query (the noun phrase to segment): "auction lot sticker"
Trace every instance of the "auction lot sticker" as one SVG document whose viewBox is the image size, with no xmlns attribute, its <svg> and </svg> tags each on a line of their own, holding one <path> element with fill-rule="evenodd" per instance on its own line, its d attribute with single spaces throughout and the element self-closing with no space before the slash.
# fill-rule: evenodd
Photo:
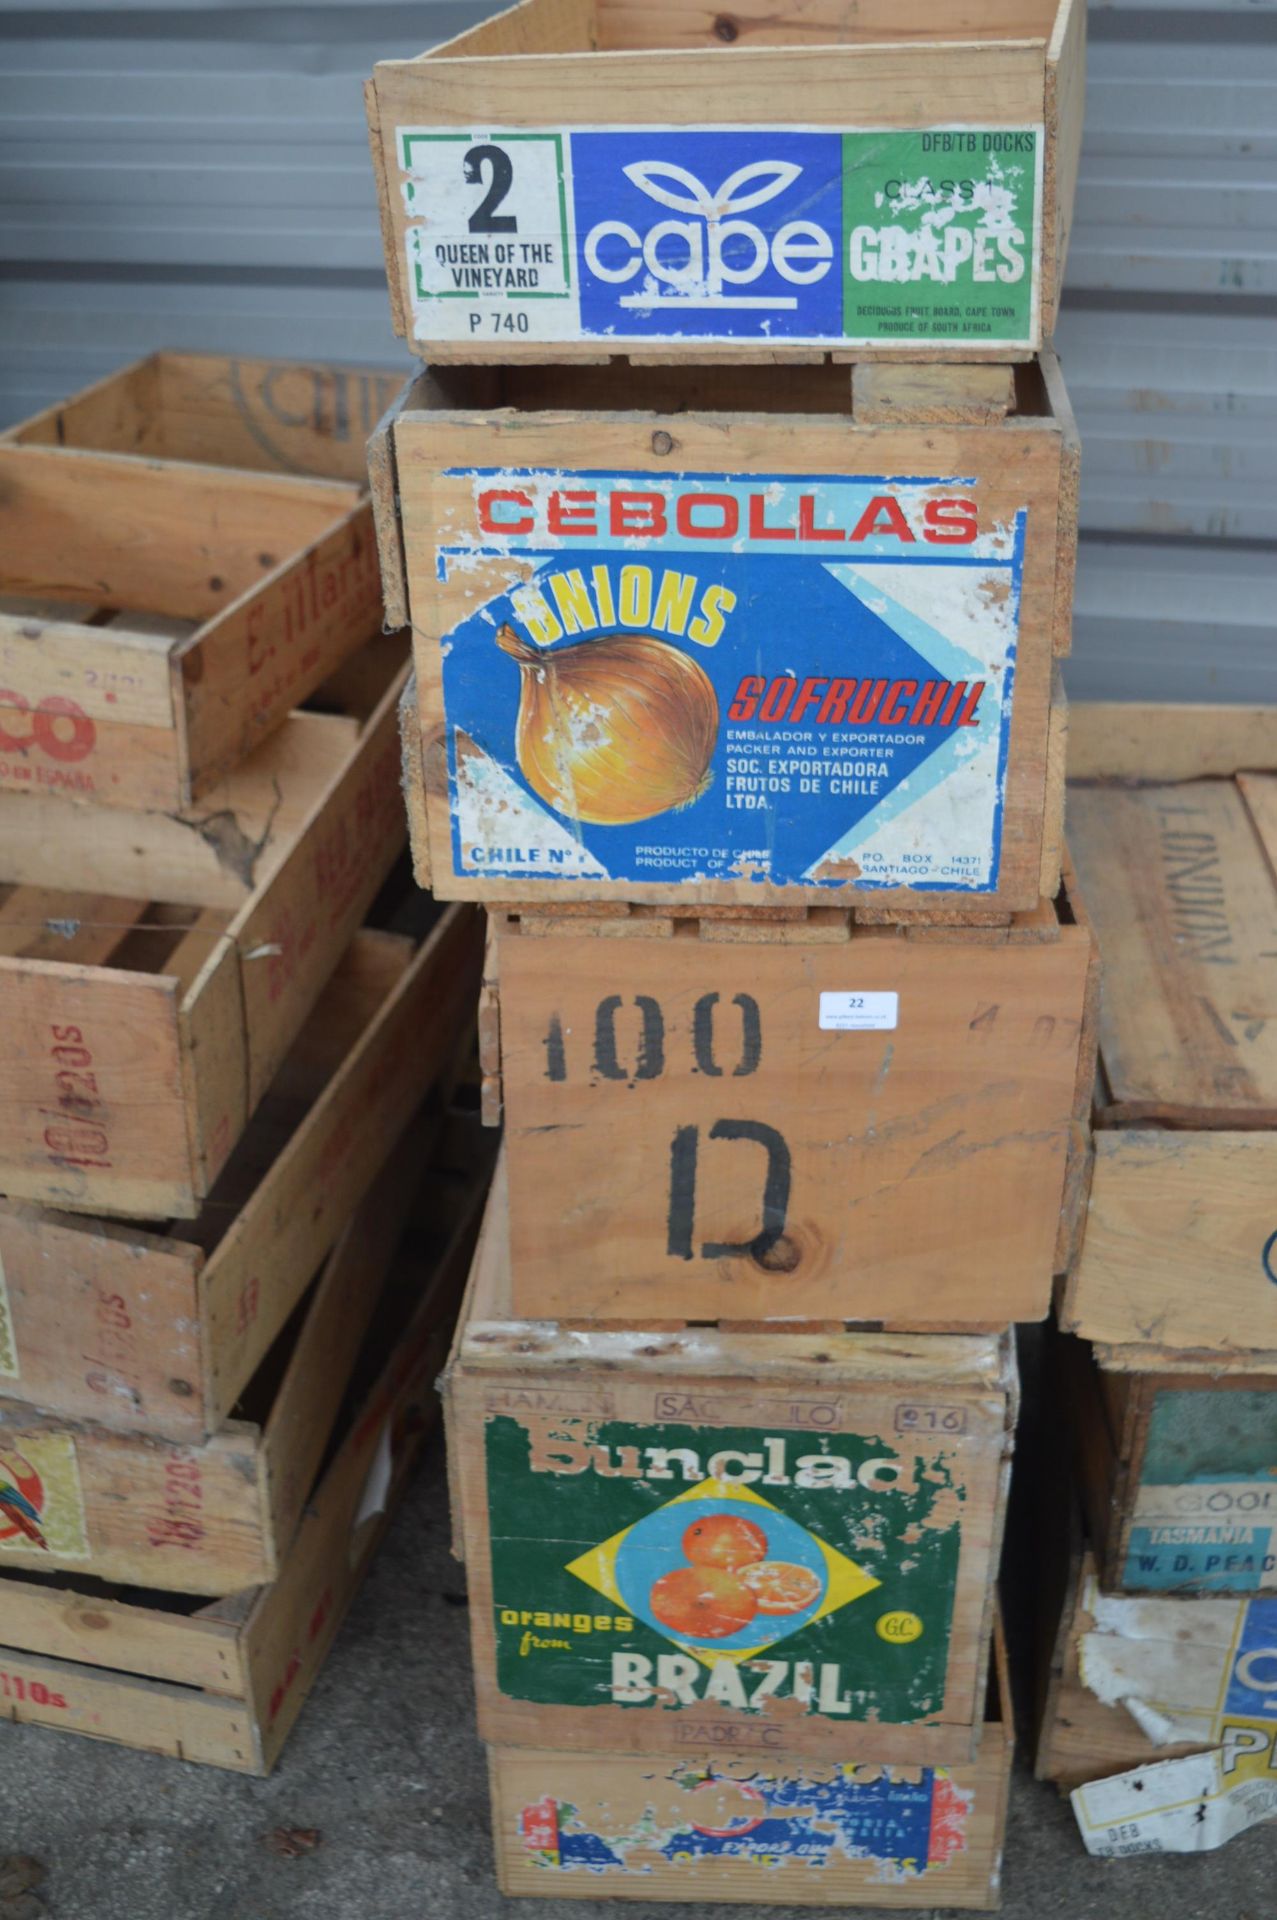
<svg viewBox="0 0 1277 1920">
<path fill-rule="evenodd" d="M 762 342 L 819 345 L 1036 346 L 1043 127 L 840 130 L 787 127 L 521 129 L 399 128 L 396 141 L 406 215 L 409 282 L 416 339 L 469 341 Z"/>
</svg>

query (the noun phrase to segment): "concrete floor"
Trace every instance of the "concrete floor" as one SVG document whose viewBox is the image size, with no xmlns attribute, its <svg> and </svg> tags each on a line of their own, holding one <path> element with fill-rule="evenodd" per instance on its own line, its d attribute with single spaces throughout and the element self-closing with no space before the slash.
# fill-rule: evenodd
<svg viewBox="0 0 1277 1920">
<path fill-rule="evenodd" d="M 442 1446 L 436 1438 L 272 1779 L 259 1781 L 32 1728 L 0 1727 L 0 1852 L 37 1855 L 49 1870 L 39 1894 L 53 1920 L 492 1920 L 518 1912 L 583 1920 L 648 1920 L 680 1910 L 637 1902 L 505 1900 L 492 1883 L 483 1756 L 473 1731 L 463 1574 L 449 1554 Z M 1274 1920 L 1277 1915 L 1277 1825 L 1251 1832 L 1214 1855 L 1110 1863 L 1085 1856 L 1066 1805 L 1022 1770 L 1015 1780 L 1005 1867 L 1005 1920 Z M 320 1829 L 318 1850 L 289 1860 L 270 1851 L 263 1838 L 279 1827 Z M 698 1909 L 705 1920 L 753 1911 L 763 1920 L 797 1919 L 811 1909 L 722 1907 Z"/>
</svg>

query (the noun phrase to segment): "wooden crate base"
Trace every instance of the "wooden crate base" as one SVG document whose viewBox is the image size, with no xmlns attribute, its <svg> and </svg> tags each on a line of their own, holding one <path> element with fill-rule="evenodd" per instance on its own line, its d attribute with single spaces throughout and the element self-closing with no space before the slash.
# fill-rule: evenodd
<svg viewBox="0 0 1277 1920">
<path fill-rule="evenodd" d="M 570 1753 L 511 1747 L 489 1749 L 489 1763 L 498 1883 L 503 1893 L 565 1900 L 607 1898 L 858 1908 L 991 1909 L 999 1904 L 1001 1859 L 1014 1740 L 1005 1650 L 999 1628 L 981 1739 L 971 1762 L 942 1770 L 876 1763 L 823 1765 L 775 1754 L 734 1757 L 715 1749 L 634 1755 Z"/>
<path fill-rule="evenodd" d="M 114 1593 L 92 1582 L 49 1584 L 7 1574 L 0 1582 L 0 1718 L 69 1731 L 182 1759 L 260 1775 L 269 1772 L 303 1705 L 405 1485 L 438 1410 L 434 1382 L 459 1302 L 484 1184 L 483 1158 L 470 1152 L 452 1168 L 440 1153 L 420 1192 L 417 1224 L 395 1254 L 383 1244 L 391 1276 L 382 1312 L 358 1361 L 335 1447 L 272 1585 L 215 1604 L 185 1607 L 166 1594 Z M 372 1257 L 386 1211 L 372 1211 L 365 1279 L 375 1289 Z"/>
</svg>

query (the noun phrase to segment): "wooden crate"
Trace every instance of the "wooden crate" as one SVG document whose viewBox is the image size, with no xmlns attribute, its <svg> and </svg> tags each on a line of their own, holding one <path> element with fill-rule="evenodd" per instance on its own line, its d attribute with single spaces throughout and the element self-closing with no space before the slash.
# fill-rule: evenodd
<svg viewBox="0 0 1277 1920">
<path fill-rule="evenodd" d="M 0 1192 L 55 1207 L 157 1220 L 195 1217 L 302 1023 L 388 872 L 403 841 L 392 685 L 366 725 L 327 715 L 295 715 L 218 794 L 215 813 L 188 817 L 75 809 L 63 801 L 0 800 L 0 879 L 13 884 L 0 904 Z"/>
<path fill-rule="evenodd" d="M 1002 922 L 1059 886 L 1066 716 L 1057 659 L 1069 649 L 1076 534 L 1077 437 L 1056 361 L 1046 356 L 1004 377 L 999 407 L 914 392 L 915 369 L 780 368 L 767 375 L 727 368 L 579 369 L 441 369 L 419 378 L 385 428 L 372 463 L 389 623 L 413 625 L 426 838 L 417 858 L 440 898 L 749 906 L 854 904 L 869 917 L 965 915 Z M 930 384 L 966 382 L 967 369 L 935 369 Z"/>
<path fill-rule="evenodd" d="M 979 1744 L 972 1761 L 948 1768 L 826 1762 L 765 1753 L 737 1756 L 714 1749 L 642 1755 L 562 1752 L 508 1747 L 488 1750 L 498 1882 L 504 1894 L 570 1898 L 622 1897 L 652 1900 L 858 1907 L 997 1908 L 1014 1734 L 1004 1642 L 998 1625 Z"/>
<path fill-rule="evenodd" d="M 750 0 L 726 13 L 694 0 L 528 0 L 416 59 L 380 62 L 366 93 L 395 329 L 431 360 L 598 360 L 619 352 L 782 361 L 825 352 L 954 359 L 1022 357 L 1053 334 L 1071 222 L 1083 113 L 1085 8 L 1068 0 L 980 0 L 957 15 L 932 0 L 776 5 Z"/>
<path fill-rule="evenodd" d="M 900 1339 L 840 1334 L 726 1332 L 686 1322 L 666 1334 L 572 1330 L 512 1316 L 505 1180 L 499 1165 L 462 1327 L 444 1383 L 453 1495 L 468 1572 L 480 1735 L 491 1744 L 641 1753 L 707 1749 L 938 1764 L 970 1759 L 978 1732 L 1016 1407 L 1015 1355 L 1009 1337 Z M 706 1532 L 713 1595 L 697 1597 L 686 1541 L 699 1524 Z M 758 1592 L 729 1570 L 744 1563 L 769 1567 Z"/>
<path fill-rule="evenodd" d="M 401 375 L 370 367 L 160 351 L 148 355 L 1 433 L 0 444 L 70 449 L 115 455 L 133 461 L 177 461 L 263 472 L 279 472 L 367 484 L 366 441 L 403 384 Z"/>
<path fill-rule="evenodd" d="M 304 1309 L 310 1282 L 466 1030 L 467 938 L 465 926 L 449 920 L 415 956 L 399 936 L 365 933 L 296 1045 L 244 1148 L 268 1166 L 230 1164 L 225 1202 L 217 1189 L 201 1223 L 213 1246 L 151 1236 L 42 1235 L 40 1219 L 5 1219 L 4 1236 L 24 1260 L 17 1342 L 34 1322 L 37 1348 L 62 1296 L 81 1291 L 79 1326 L 89 1331 L 91 1372 L 79 1356 L 71 1393 L 80 1403 L 115 1392 L 121 1417 L 129 1413 L 127 1364 L 92 1366 L 111 1331 L 132 1335 L 136 1371 L 165 1429 L 167 1408 L 185 1396 L 216 1432 L 163 1439 L 151 1428 L 119 1430 L 0 1399 L 0 1476 L 19 1488 L 38 1515 L 38 1538 L 10 1514 L 0 1529 L 0 1565 L 77 1572 L 128 1584 L 222 1596 L 273 1578 L 314 1471 L 296 1449 L 323 1444 L 374 1296 L 365 1286 L 359 1245 Z M 53 1301 L 41 1304 L 31 1284 L 41 1256 Z M 62 1255 L 85 1277 L 80 1290 L 62 1282 Z M 73 1339 L 54 1330 L 42 1346 L 74 1352 Z M 398 1178 L 411 1189 L 415 1162 L 399 1162 Z"/>
<path fill-rule="evenodd" d="M 310 1492 L 274 1583 L 211 1604 L 60 1576 L 56 1584 L 7 1573 L 0 1581 L 0 1713 L 9 1718 L 249 1773 L 269 1773 L 315 1679 L 412 1470 L 438 1408 L 433 1382 L 444 1357 L 477 1225 L 483 1174 L 442 1160 L 413 1181 L 377 1192 L 328 1264 L 354 1263 L 364 1291 L 382 1300 L 353 1373 L 323 1474 Z M 417 1224 L 392 1260 L 393 1225 L 410 1193 L 417 1197 Z"/>
<path fill-rule="evenodd" d="M 195 1220 L 126 1224 L 0 1200 L 0 1393 L 38 1407 L 50 1416 L 188 1443 L 201 1441 L 227 1418 L 292 1311 L 304 1287 L 370 1183 L 470 1017 L 480 964 L 479 930 L 471 909 L 448 911 L 418 951 L 403 937 L 364 930 L 344 956 Z"/>
<path fill-rule="evenodd" d="M 1105 1588 L 1130 1592 L 1181 1593 L 1245 1593 L 1277 1590 L 1277 1354 L 1234 1357 L 1183 1355 L 1148 1345 L 1092 1349 L 1080 1340 L 1066 1340 L 1062 1357 L 1068 1369 L 1078 1471 L 1088 1528 Z"/>
<path fill-rule="evenodd" d="M 1070 842 L 1101 948 L 1105 980 L 1090 1205 L 1080 1258 L 1062 1300 L 1066 1327 L 1103 1345 L 1233 1355 L 1277 1350 L 1277 1023 L 1268 1017 L 1277 937 L 1277 709 L 1080 708 L 1069 806 Z"/>
<path fill-rule="evenodd" d="M 643 1325 L 684 1317 L 721 1323 L 788 1320 L 914 1331 L 995 1329 L 1048 1312 L 1068 1154 L 1094 1073 L 1094 945 L 1064 896 L 1003 930 L 854 928 L 834 910 L 792 923 L 713 918 L 492 916 L 480 1029 L 490 1118 L 504 1111 L 509 1166 L 514 1310 L 524 1316 Z"/>
<path fill-rule="evenodd" d="M 1067 1789 L 1165 1759 L 1222 1746 L 1226 1754 L 1272 1781 L 1277 1775 L 1271 1707 L 1272 1613 L 1267 1597 L 1153 1597 L 1102 1594 L 1091 1553 L 1078 1548 L 1053 1653 L 1036 1759 L 1036 1775 Z"/>
<path fill-rule="evenodd" d="M 179 810 L 201 799 L 351 653 L 381 630 L 382 610 L 375 532 L 368 503 L 358 486 L 279 475 L 220 472 L 194 465 L 11 443 L 0 447 L 0 485 L 6 506 L 0 548 L 0 787 L 22 794 L 54 793 L 100 806 Z"/>
</svg>

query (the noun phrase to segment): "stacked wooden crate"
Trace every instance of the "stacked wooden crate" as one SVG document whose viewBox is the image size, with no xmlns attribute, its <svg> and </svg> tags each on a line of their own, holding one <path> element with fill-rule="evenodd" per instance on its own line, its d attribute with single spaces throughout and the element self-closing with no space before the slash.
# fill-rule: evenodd
<svg viewBox="0 0 1277 1920">
<path fill-rule="evenodd" d="M 350 390 L 354 372 L 156 356 L 9 434 L 0 450 L 6 504 L 0 561 L 0 1296 L 0 1695 L 6 1715 L 255 1772 L 270 1766 L 341 1618 L 414 1451 L 476 1231 L 482 1164 L 448 1110 L 479 977 L 482 935 L 471 909 L 418 907 L 398 932 L 391 876 L 404 844 L 395 723 L 407 642 L 385 640 L 368 492 L 330 411 L 301 418 L 296 396 Z M 271 412 L 287 393 L 290 437 L 270 441 Z"/>
<path fill-rule="evenodd" d="M 418 877 L 442 898 L 483 901 L 490 925 L 480 1022 L 485 1112 L 506 1140 L 445 1391 L 457 1549 L 468 1566 L 480 1733 L 490 1748 L 498 1873 L 507 1892 L 937 1907 L 995 1904 L 1013 1731 L 994 1595 L 1018 1392 L 1010 1322 L 1048 1311 L 1067 1172 L 1083 1167 L 1098 963 L 1075 887 L 1061 878 L 1065 711 L 1058 670 L 1070 636 L 1079 447 L 1051 347 L 1080 134 L 1084 15 L 1081 5 L 853 7 L 639 7 L 616 0 L 529 0 L 424 58 L 378 66 L 367 97 L 396 325 L 429 363 L 373 445 L 371 464 L 388 603 L 413 627 L 415 678 L 403 701 L 404 776 Z"/>
<path fill-rule="evenodd" d="M 1210 1846 L 1277 1810 L 1272 1710 L 1277 1650 L 1277 1044 L 1273 990 L 1277 926 L 1277 709 L 1103 707 L 1080 710 L 1069 830 L 1103 953 L 1105 974 L 1090 1202 L 1082 1253 L 1062 1295 L 1059 1364 L 1089 1542 L 1080 1540 L 1065 1582 L 1039 1737 L 1038 1772 L 1071 1789 L 1086 1845 L 1102 1854 Z"/>
</svg>

